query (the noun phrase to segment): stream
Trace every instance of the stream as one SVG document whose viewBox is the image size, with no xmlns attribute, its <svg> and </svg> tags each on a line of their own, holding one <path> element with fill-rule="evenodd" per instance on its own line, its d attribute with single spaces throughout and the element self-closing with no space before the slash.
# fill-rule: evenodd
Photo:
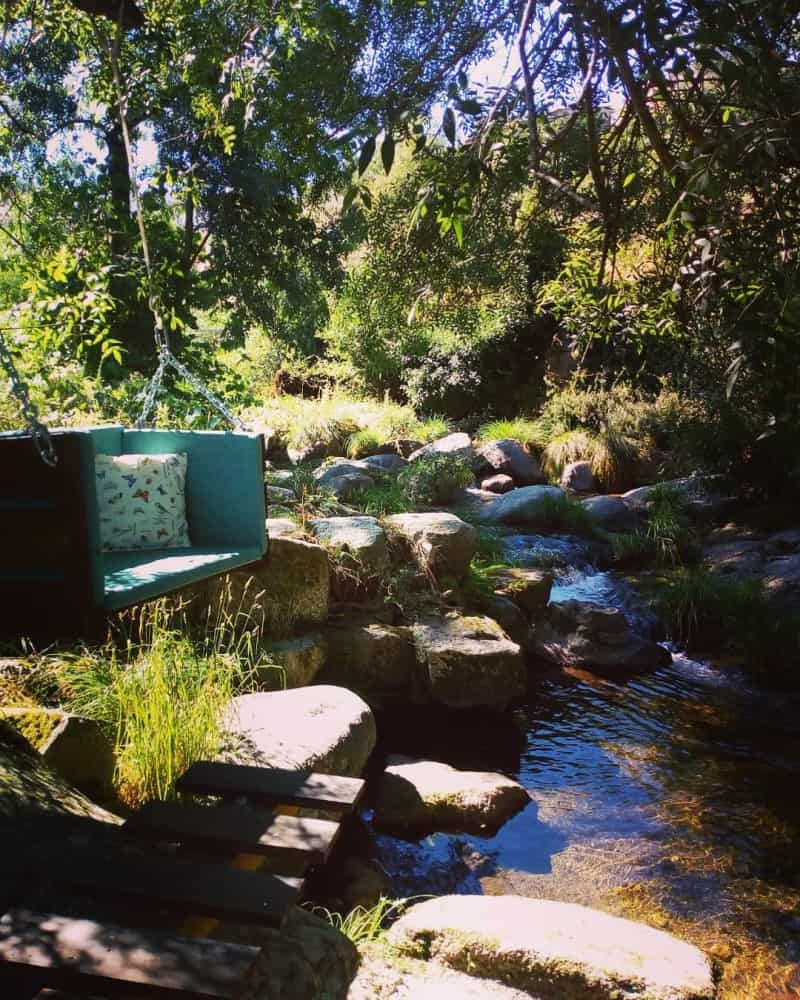
<svg viewBox="0 0 800 1000">
<path fill-rule="evenodd" d="M 462 769 L 500 771 L 524 784 L 533 801 L 494 836 L 435 834 L 415 843 L 377 834 L 378 855 L 400 895 L 456 893 L 515 894 L 553 898 L 594 906 L 660 926 L 705 948 L 721 963 L 723 997 L 740 1000 L 800 995 L 800 700 L 759 687 L 739 673 L 690 658 L 674 648 L 671 666 L 620 681 L 532 664 L 526 703 L 509 716 L 493 719 L 485 713 L 415 715 L 413 727 L 401 716 L 380 720 L 381 751 L 444 761 Z M 642 631 L 654 624 L 641 598 L 619 575 L 594 569 L 579 540 L 515 534 L 506 540 L 508 557 L 519 565 L 554 565 L 556 576 L 551 600 L 579 599 L 623 608 Z"/>
</svg>

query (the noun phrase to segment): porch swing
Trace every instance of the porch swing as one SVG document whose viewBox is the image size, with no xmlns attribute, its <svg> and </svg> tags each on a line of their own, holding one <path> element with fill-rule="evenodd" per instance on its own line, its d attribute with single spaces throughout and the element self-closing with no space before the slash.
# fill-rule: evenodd
<svg viewBox="0 0 800 1000">
<path fill-rule="evenodd" d="M 142 413 L 134 429 L 116 425 L 77 429 L 47 429 L 41 421 L 0 329 L 0 361 L 22 410 L 27 431 L 0 433 L 0 637 L 95 638 L 105 615 L 172 592 L 258 561 L 267 552 L 263 436 L 249 432 L 225 404 L 172 354 L 155 296 L 149 250 L 125 111 L 126 97 L 119 72 L 116 48 L 98 31 L 111 63 L 146 272 L 149 281 L 158 365 L 144 395 Z M 181 459 L 186 517 L 181 545 L 167 548 L 109 546 L 101 536 L 101 497 L 98 487 L 102 455 L 135 462 L 147 456 Z M 145 427 L 167 369 L 172 368 L 209 402 L 235 430 L 229 432 L 162 430 Z"/>
</svg>

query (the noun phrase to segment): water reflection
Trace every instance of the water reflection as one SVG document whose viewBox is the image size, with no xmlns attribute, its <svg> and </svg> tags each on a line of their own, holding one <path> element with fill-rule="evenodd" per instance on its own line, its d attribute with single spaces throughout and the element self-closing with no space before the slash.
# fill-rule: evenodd
<svg viewBox="0 0 800 1000">
<path fill-rule="evenodd" d="M 767 997 L 766 982 L 777 991 L 791 989 L 800 955 L 800 703 L 757 688 L 752 683 L 676 652 L 671 667 L 622 682 L 550 670 L 532 677 L 525 708 L 512 719 L 465 718 L 451 726 L 447 721 L 379 726 L 391 751 L 444 761 L 460 768 L 501 771 L 523 783 L 535 801 L 491 838 L 437 835 L 413 845 L 380 836 L 379 847 L 385 866 L 396 876 L 399 892 L 516 892 L 599 905 L 672 928 L 711 949 L 718 940 L 732 941 L 724 997 Z M 553 597 L 577 591 L 630 607 L 624 584 L 611 575 L 584 570 L 560 579 Z M 762 976 L 754 987 L 746 977 Z"/>
</svg>

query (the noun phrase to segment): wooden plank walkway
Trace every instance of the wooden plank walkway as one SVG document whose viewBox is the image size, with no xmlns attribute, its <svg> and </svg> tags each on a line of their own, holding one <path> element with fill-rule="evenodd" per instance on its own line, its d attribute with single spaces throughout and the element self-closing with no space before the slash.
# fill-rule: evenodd
<svg viewBox="0 0 800 1000">
<path fill-rule="evenodd" d="M 96 993 L 108 996 L 162 998 L 169 1000 L 231 1000 L 241 992 L 243 981 L 258 954 L 257 948 L 211 940 L 188 940 L 153 931 L 125 928 L 92 920 L 26 910 L 11 910 L 0 919 L 0 969 L 41 975 L 43 985 L 74 991 L 84 997 Z"/>
<path fill-rule="evenodd" d="M 366 783 L 360 779 L 253 766 L 246 766 L 207 761 L 193 764 L 176 783 L 176 789 L 183 793 L 209 795 L 227 798 L 245 798 L 259 804 L 283 804 L 339 813 L 354 811 L 363 794 Z"/>
<path fill-rule="evenodd" d="M 242 853 L 267 855 L 278 864 L 300 862 L 308 867 L 322 863 L 327 859 L 340 829 L 340 824 L 331 820 L 311 819 L 280 815 L 236 805 L 215 807 L 169 802 L 150 802 L 124 823 L 123 830 L 139 838 L 179 843 L 183 845 L 236 854 Z"/>
<path fill-rule="evenodd" d="M 50 874 L 59 885 L 84 895 L 116 902 L 132 903 L 145 909 L 206 916 L 221 920 L 278 927 L 282 924 L 287 908 L 295 902 L 302 887 L 302 879 L 257 872 L 241 871 L 223 864 L 204 863 L 152 850 L 146 856 L 95 848 L 67 849 L 59 857 L 53 858 Z"/>
</svg>

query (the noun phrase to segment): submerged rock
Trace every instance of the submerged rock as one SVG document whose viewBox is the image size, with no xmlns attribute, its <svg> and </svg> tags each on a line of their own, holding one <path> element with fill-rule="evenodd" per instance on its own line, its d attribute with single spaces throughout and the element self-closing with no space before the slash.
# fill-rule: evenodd
<svg viewBox="0 0 800 1000">
<path fill-rule="evenodd" d="M 470 563 L 478 548 L 478 535 L 476 529 L 453 514 L 439 512 L 392 515 L 383 521 L 390 532 L 401 539 L 422 570 L 440 576 L 449 574 L 461 578 L 467 573 Z"/>
<path fill-rule="evenodd" d="M 360 776 L 375 744 L 376 734 L 374 718 L 368 705 L 357 695 L 343 688 L 330 685 L 317 685 L 301 689 L 247 694 L 235 698 L 226 711 L 225 725 L 240 745 L 235 756 L 245 763 L 350 776 Z"/>
<path fill-rule="evenodd" d="M 389 942 L 405 954 L 431 960 L 521 989 L 542 1000 L 713 1000 L 715 992 L 711 963 L 699 949 L 662 931 L 574 904 L 513 896 L 458 896 L 429 900 L 411 908 L 389 930 Z"/>
<path fill-rule="evenodd" d="M 444 763 L 391 756 L 381 780 L 375 811 L 375 823 L 378 828 L 402 836 L 420 837 L 436 831 L 467 832 L 491 836 L 509 819 L 527 805 L 530 800 L 528 792 L 518 783 L 498 773 L 460 771 Z"/>
<path fill-rule="evenodd" d="M 425 670 L 428 690 L 433 700 L 448 707 L 461 708 L 480 706 L 504 707 L 523 695 L 525 688 L 525 669 L 520 646 L 510 640 L 497 623 L 483 616 L 464 616 L 454 612 L 443 617 L 425 619 L 413 627 L 418 660 Z"/>
<path fill-rule="evenodd" d="M 564 491 L 558 487 L 534 485 L 518 488 L 506 494 L 494 502 L 485 506 L 482 513 L 482 519 L 488 523 L 501 524 L 535 524 L 540 521 L 546 513 L 549 505 L 565 498 Z"/>
<path fill-rule="evenodd" d="M 538 462 L 518 441 L 511 439 L 497 439 L 485 443 L 478 448 L 476 461 L 479 471 L 484 474 L 490 472 L 509 476 L 517 486 L 527 486 L 546 482 L 545 477 Z"/>
<path fill-rule="evenodd" d="M 529 640 L 529 648 L 534 654 L 547 661 L 558 665 L 589 669 L 619 669 L 656 668 L 668 665 L 671 661 L 671 654 L 658 644 L 634 634 L 623 611 L 587 602 L 569 600 L 550 604 L 546 617 L 534 625 Z"/>
</svg>

